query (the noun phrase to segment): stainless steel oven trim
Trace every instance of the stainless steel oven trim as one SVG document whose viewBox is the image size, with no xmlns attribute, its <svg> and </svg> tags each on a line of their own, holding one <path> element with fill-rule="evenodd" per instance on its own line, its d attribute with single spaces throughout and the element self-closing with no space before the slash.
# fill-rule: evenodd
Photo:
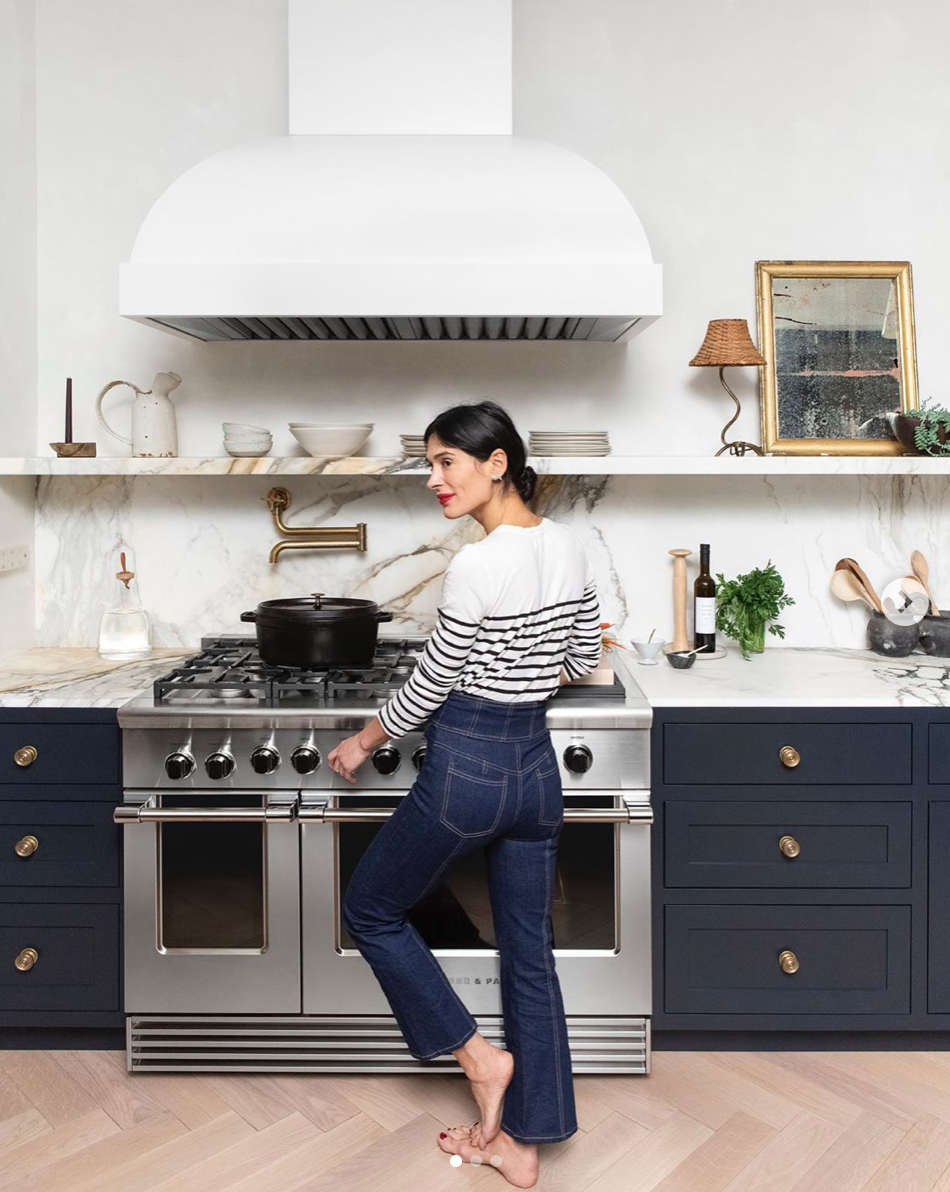
<svg viewBox="0 0 950 1192">
<path fill-rule="evenodd" d="M 651 925 L 650 917 L 650 823 L 653 815 L 641 800 L 649 791 L 582 791 L 584 795 L 623 800 L 630 807 L 650 812 L 650 819 L 628 818 L 622 808 L 603 809 L 614 813 L 614 912 L 619 946 L 614 949 L 553 949 L 568 1014 L 650 1014 L 652 1008 Z M 339 830 L 320 832 L 321 806 L 329 793 L 303 792 L 298 818 L 301 836 L 301 891 L 303 908 L 303 1014 L 336 1013 L 344 1003 L 353 1014 L 384 1014 L 390 1010 L 371 970 L 356 949 L 342 948 L 339 937 Z M 435 949 L 433 953 L 473 1014 L 501 1014 L 498 950 Z M 393 797 L 407 791 L 351 792 L 359 796 Z M 371 818 L 384 818 L 392 809 L 379 809 Z M 647 830 L 632 832 L 619 829 L 639 825 Z"/>
<path fill-rule="evenodd" d="M 564 808 L 564 821 L 574 823 L 586 822 L 651 825 L 654 819 L 648 790 L 614 792 L 625 806 Z M 334 823 L 384 821 L 393 814 L 395 808 L 341 808 L 330 805 L 329 799 L 339 797 L 335 794 L 322 797 L 312 792 L 299 807 L 296 817 L 303 822 Z M 584 791 L 585 796 L 612 795 L 612 792 Z M 389 797 L 407 795 L 409 791 L 383 792 Z M 352 795 L 372 798 L 372 792 L 354 791 Z"/>
<path fill-rule="evenodd" d="M 159 807 L 158 800 L 162 795 L 175 794 L 175 791 L 142 791 L 143 799 L 141 803 L 124 803 L 115 809 L 113 815 L 114 822 L 123 824 L 134 823 L 184 821 L 188 822 L 239 821 L 290 823 L 296 818 L 299 791 L 288 792 L 252 789 L 239 789 L 227 788 L 228 795 L 247 795 L 263 799 L 263 806 L 259 808 L 231 807 Z M 196 794 L 215 794 L 219 791 L 200 789 Z M 126 791 L 123 796 L 134 795 L 136 791 Z"/>
<path fill-rule="evenodd" d="M 174 949 L 161 946 L 161 820 L 139 820 L 134 814 L 118 821 L 124 824 L 124 896 L 125 1011 L 169 1013 L 196 1011 L 254 1013 L 267 1005 L 267 1012 L 287 1013 L 300 1011 L 300 892 L 299 829 L 295 817 L 299 790 L 245 790 L 228 792 L 261 798 L 263 806 L 284 812 L 279 816 L 259 816 L 264 857 L 264 947 L 260 949 Z M 155 792 L 126 790 L 124 810 L 137 811 L 136 796 L 154 806 Z M 221 820 L 228 817 L 200 815 L 197 819 Z M 199 811 L 247 809 L 195 809 Z M 221 793 L 204 789 L 200 794 Z"/>
</svg>

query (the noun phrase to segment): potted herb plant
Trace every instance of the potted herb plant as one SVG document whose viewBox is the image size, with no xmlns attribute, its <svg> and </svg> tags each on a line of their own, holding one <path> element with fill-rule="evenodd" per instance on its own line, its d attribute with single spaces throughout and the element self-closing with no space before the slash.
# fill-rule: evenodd
<svg viewBox="0 0 950 1192">
<path fill-rule="evenodd" d="M 795 603 L 793 598 L 785 593 L 783 580 L 769 559 L 767 567 L 754 569 L 727 582 L 721 573 L 717 574 L 716 615 L 716 628 L 738 642 L 744 659 L 749 660 L 752 653 L 763 652 L 766 625 L 771 634 L 784 638 L 784 627 L 775 620 L 782 608 Z"/>
<path fill-rule="evenodd" d="M 910 410 L 905 413 L 890 412 L 886 416 L 894 435 L 907 451 L 936 456 L 950 457 L 950 410 L 937 406 L 929 406 Z"/>
</svg>

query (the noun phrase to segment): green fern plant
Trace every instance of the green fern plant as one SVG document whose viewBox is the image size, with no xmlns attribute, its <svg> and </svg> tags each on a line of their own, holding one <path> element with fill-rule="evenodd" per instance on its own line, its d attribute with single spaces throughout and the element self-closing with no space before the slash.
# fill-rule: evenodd
<svg viewBox="0 0 950 1192">
<path fill-rule="evenodd" d="M 950 456 L 950 410 L 938 405 L 906 411 L 905 417 L 920 419 L 918 426 L 914 428 L 914 440 L 918 450 L 933 456 Z M 941 428 L 944 434 L 941 439 Z"/>
</svg>

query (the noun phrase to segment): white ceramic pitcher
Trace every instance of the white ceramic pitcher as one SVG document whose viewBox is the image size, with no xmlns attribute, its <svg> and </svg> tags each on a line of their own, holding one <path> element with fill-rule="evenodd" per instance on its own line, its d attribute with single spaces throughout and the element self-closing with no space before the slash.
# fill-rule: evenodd
<svg viewBox="0 0 950 1192">
<path fill-rule="evenodd" d="M 100 391 L 96 401 L 96 412 L 99 422 L 108 433 L 120 441 L 132 446 L 132 457 L 176 457 L 178 452 L 176 412 L 169 395 L 181 382 L 182 378 L 175 372 L 161 372 L 156 374 L 151 390 L 143 391 L 131 382 L 116 380 L 109 383 Z M 132 407 L 131 424 L 132 437 L 128 438 L 114 430 L 107 422 L 102 411 L 103 398 L 111 388 L 126 385 L 135 391 L 135 396 Z"/>
</svg>

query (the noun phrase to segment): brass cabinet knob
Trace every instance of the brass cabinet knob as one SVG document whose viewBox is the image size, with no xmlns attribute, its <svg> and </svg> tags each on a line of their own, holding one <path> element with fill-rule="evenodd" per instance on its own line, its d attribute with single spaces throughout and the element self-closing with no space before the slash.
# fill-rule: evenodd
<svg viewBox="0 0 950 1192">
<path fill-rule="evenodd" d="M 797 766 L 801 760 L 799 752 L 793 747 L 789 745 L 783 745 L 779 751 L 779 758 L 783 765 L 788 768 L 793 768 Z"/>
<path fill-rule="evenodd" d="M 780 850 L 786 857 L 793 858 L 798 856 L 801 850 L 798 842 L 792 835 L 783 835 L 778 842 Z"/>
<path fill-rule="evenodd" d="M 28 857 L 38 849 L 39 845 L 38 839 L 35 835 L 29 834 L 20 839 L 15 846 L 15 851 L 19 857 Z"/>
<path fill-rule="evenodd" d="M 797 972 L 799 968 L 799 962 L 795 953 L 790 950 L 783 950 L 779 955 L 778 959 L 781 967 L 784 972 L 790 974 Z"/>
<path fill-rule="evenodd" d="M 16 764 L 21 767 L 27 767 L 37 760 L 38 754 L 37 749 L 31 745 L 27 745 L 16 750 L 14 754 L 14 759 Z"/>
<path fill-rule="evenodd" d="M 32 968 L 38 958 L 38 951 L 30 946 L 21 950 L 15 960 L 15 967 L 21 971 L 27 971 Z"/>
</svg>

